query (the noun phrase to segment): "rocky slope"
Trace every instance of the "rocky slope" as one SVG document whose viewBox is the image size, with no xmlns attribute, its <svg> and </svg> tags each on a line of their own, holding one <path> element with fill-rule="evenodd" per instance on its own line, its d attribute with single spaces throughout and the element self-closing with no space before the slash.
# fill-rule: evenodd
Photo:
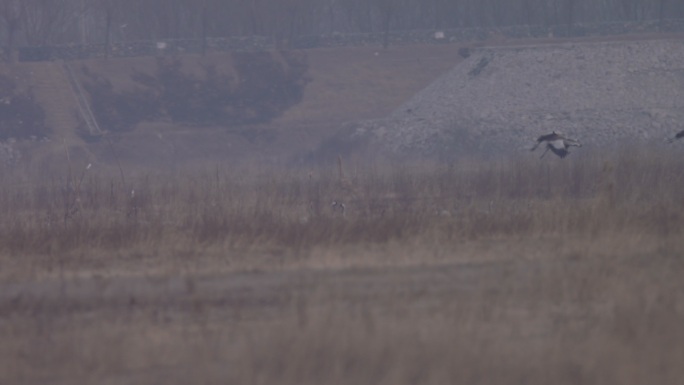
<svg viewBox="0 0 684 385">
<path fill-rule="evenodd" d="M 459 154 L 467 152 L 494 153 L 521 151 L 528 148 L 535 136 L 555 130 L 579 139 L 588 147 L 604 146 L 627 141 L 660 141 L 683 127 L 684 111 L 684 41 L 677 40 L 586 43 L 569 43 L 557 45 L 493 48 L 477 50 L 467 59 L 420 92 L 384 119 L 360 123 L 356 128 L 355 135 L 369 138 L 394 152 L 415 151 L 425 154 Z"/>
</svg>

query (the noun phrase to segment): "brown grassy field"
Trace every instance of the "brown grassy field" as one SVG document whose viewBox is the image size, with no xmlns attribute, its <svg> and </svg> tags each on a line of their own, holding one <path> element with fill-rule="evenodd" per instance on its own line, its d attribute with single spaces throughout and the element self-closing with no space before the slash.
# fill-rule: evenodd
<svg viewBox="0 0 684 385">
<path fill-rule="evenodd" d="M 206 165 L 166 174 L 124 171 L 124 176 L 75 164 L 63 175 L 3 174 L 0 193 L 0 383 L 113 384 L 125 383 L 360 384 L 531 384 L 676 383 L 683 378 L 684 264 L 684 211 L 682 161 L 677 150 L 623 148 L 607 154 L 584 152 L 564 160 L 524 156 L 488 161 L 466 159 L 450 164 L 411 162 L 388 164 L 349 159 L 338 168 L 296 170 L 265 166 L 234 167 L 226 164 Z M 345 213 L 332 209 L 332 200 L 346 203 Z"/>
</svg>

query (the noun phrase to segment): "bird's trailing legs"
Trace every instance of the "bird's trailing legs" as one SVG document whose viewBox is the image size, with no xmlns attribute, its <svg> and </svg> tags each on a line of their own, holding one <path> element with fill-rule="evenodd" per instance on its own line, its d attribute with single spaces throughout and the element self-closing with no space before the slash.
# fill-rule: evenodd
<svg viewBox="0 0 684 385">
<path fill-rule="evenodd" d="M 546 148 L 545 150 L 540 157 L 541 160 L 549 150 L 551 148 L 547 147 Z"/>
</svg>

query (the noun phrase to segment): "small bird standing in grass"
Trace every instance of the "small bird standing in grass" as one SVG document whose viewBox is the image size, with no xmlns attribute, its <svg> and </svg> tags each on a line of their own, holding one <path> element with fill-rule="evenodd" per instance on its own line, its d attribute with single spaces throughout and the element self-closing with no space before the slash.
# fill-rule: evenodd
<svg viewBox="0 0 684 385">
<path fill-rule="evenodd" d="M 671 143 L 680 138 L 684 137 L 684 130 L 682 130 L 677 133 L 676 133 L 674 137 L 670 138 L 668 138 L 668 143 Z"/>
<path fill-rule="evenodd" d="M 346 213 L 346 205 L 343 203 L 336 200 L 333 200 L 331 204 L 334 213 L 338 212 L 344 217 Z"/>
<path fill-rule="evenodd" d="M 565 158 L 569 153 L 569 148 L 572 146 L 580 147 L 582 146 L 580 142 L 576 140 L 567 138 L 553 130 L 552 134 L 543 135 L 538 137 L 534 146 L 529 151 L 533 151 L 542 143 L 546 142 L 546 149 L 540 157 L 540 159 L 544 157 L 546 153 L 550 150 L 555 154 L 561 158 Z"/>
</svg>

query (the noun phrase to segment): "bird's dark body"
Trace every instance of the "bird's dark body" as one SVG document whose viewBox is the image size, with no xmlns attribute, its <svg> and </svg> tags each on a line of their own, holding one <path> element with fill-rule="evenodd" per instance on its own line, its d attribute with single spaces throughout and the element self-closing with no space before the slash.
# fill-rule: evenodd
<svg viewBox="0 0 684 385">
<path fill-rule="evenodd" d="M 537 140 L 537 144 L 541 143 L 545 141 L 550 142 L 555 140 L 564 139 L 564 138 L 555 132 L 550 133 L 552 134 L 543 135 L 538 137 Z"/>
<path fill-rule="evenodd" d="M 555 147 L 549 143 L 548 145 L 547 143 L 547 148 L 562 159 L 566 157 L 569 153 L 566 148 L 559 149 Z"/>
<path fill-rule="evenodd" d="M 566 157 L 569 153 L 569 147 L 574 146 L 581 147 L 581 143 L 578 141 L 573 139 L 569 139 L 554 131 L 550 134 L 542 135 L 537 138 L 534 146 L 529 151 L 534 151 L 539 145 L 545 142 L 546 144 L 546 148 L 544 152 L 540 158 L 543 158 L 546 153 L 550 150 L 555 154 L 562 159 Z"/>
<path fill-rule="evenodd" d="M 673 138 L 669 138 L 668 141 L 670 143 L 674 141 L 682 138 L 683 136 L 684 138 L 684 130 L 680 130 L 682 131 L 677 132 Z"/>
</svg>

